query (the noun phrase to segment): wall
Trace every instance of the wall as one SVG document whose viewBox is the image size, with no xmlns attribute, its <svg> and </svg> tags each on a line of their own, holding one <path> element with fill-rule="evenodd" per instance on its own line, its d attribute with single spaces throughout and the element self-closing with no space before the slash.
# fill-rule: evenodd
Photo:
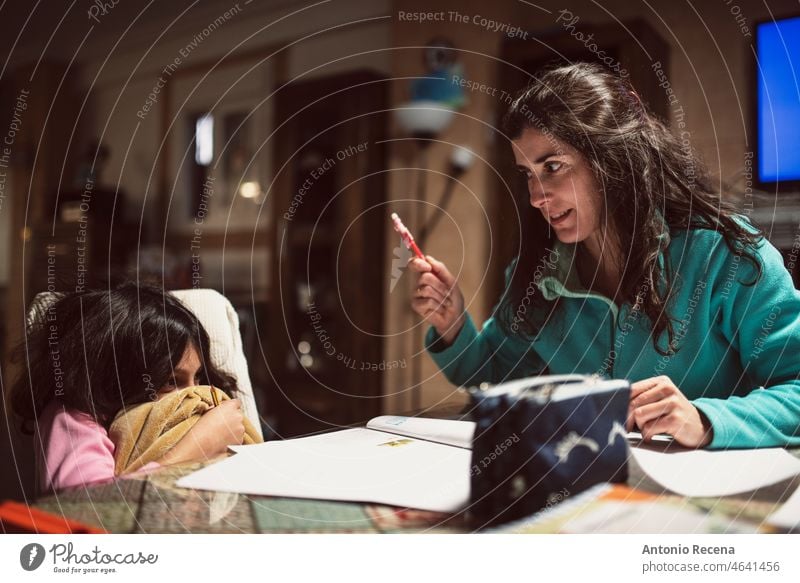
<svg viewBox="0 0 800 583">
<path fill-rule="evenodd" d="M 277 62 L 286 69 L 278 73 L 288 79 L 326 75 L 348 68 L 367 67 L 388 72 L 389 56 L 380 51 L 353 57 L 354 52 L 371 48 L 382 49 L 389 27 L 377 16 L 386 13 L 386 3 L 326 5 L 313 10 L 313 19 L 308 12 L 275 21 L 290 12 L 290 8 L 273 9 L 241 4 L 242 8 L 193 48 L 197 35 L 233 4 L 216 2 L 217 8 L 181 21 L 181 29 L 162 38 L 143 59 L 142 46 L 134 46 L 113 55 L 109 61 L 95 59 L 85 62 L 83 77 L 90 88 L 93 124 L 116 152 L 109 166 L 109 176 L 120 182 L 130 197 L 132 218 L 137 218 L 146 196 L 152 197 L 160 138 L 161 93 L 155 92 L 156 102 L 149 111 L 142 111 L 161 76 L 173 81 L 175 94 L 170 119 L 178 133 L 184 129 L 184 114 L 204 108 L 212 108 L 219 98 L 248 103 L 261 103 L 261 108 L 268 108 L 270 93 L 276 82 L 274 68 Z M 255 60 L 231 67 L 225 64 L 228 52 L 242 52 L 275 47 L 275 55 L 267 60 Z M 251 210 L 233 213 L 233 223 L 227 222 L 227 228 L 254 227 Z M 186 75 L 186 71 L 201 61 L 221 62 L 215 72 Z M 164 75 L 162 70 L 177 57 L 181 62 L 172 73 Z M 226 221 L 218 217 L 210 229 L 226 229 Z M 270 127 L 263 127 L 263 138 L 269 135 Z M 264 158 L 269 159 L 268 143 Z M 181 160 L 173 155 L 176 166 Z"/>
<path fill-rule="evenodd" d="M 264 246 L 271 217 L 268 201 L 273 123 L 271 108 L 276 87 L 287 80 L 329 75 L 348 69 L 368 68 L 389 73 L 389 53 L 384 50 L 390 29 L 384 18 L 388 3 L 326 5 L 294 14 L 300 7 L 280 2 L 252 3 L 213 2 L 194 10 L 168 30 L 172 15 L 161 14 L 159 20 L 138 27 L 135 37 L 112 52 L 91 46 L 85 52 L 99 56 L 84 61 L 81 73 L 86 86 L 91 88 L 87 109 L 90 127 L 113 149 L 105 178 L 118 184 L 126 194 L 127 216 L 132 223 L 143 222 L 144 237 L 161 242 L 161 207 L 156 203 L 160 177 L 157 161 L 164 148 L 170 155 L 168 219 L 171 233 L 194 230 L 193 211 L 186 200 L 189 153 L 186 148 L 187 117 L 200 111 L 224 112 L 234 105 L 251 113 L 261 184 L 266 194 L 257 203 L 235 196 L 235 186 L 215 181 L 208 214 L 203 217 L 202 235 L 245 233 L 252 240 L 241 248 L 212 249 L 204 240 L 201 247 L 203 284 L 214 287 L 241 287 L 250 281 L 250 265 L 253 261 L 253 295 L 264 300 L 269 281 L 270 250 Z M 162 79 L 171 84 L 170 141 L 162 145 L 162 106 L 165 100 Z M 232 65 L 237 53 L 261 51 L 259 58 Z M 210 35 L 202 32 L 221 16 L 222 22 Z M 213 70 L 195 70 L 203 62 L 212 63 Z M 99 47 L 105 40 L 95 40 Z"/>
<path fill-rule="evenodd" d="M 7 194 L 0 202 L 0 249 L 10 250 L 11 234 L 10 200 Z M 0 253 L 0 288 L 7 287 L 9 276 L 9 253 Z M 9 191 L 11 187 L 10 178 L 5 185 Z"/>
</svg>

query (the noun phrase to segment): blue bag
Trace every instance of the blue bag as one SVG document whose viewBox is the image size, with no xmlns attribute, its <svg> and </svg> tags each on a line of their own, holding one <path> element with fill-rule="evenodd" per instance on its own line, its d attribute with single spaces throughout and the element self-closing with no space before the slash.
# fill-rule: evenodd
<svg viewBox="0 0 800 583">
<path fill-rule="evenodd" d="M 468 512 L 470 523 L 477 529 L 528 516 L 601 482 L 626 482 L 628 447 L 625 427 L 631 386 L 626 380 L 604 380 L 597 376 L 572 375 L 535 377 L 504 383 L 485 390 L 471 389 L 472 411 L 476 424 L 472 453 L 471 476 L 471 501 Z"/>
</svg>

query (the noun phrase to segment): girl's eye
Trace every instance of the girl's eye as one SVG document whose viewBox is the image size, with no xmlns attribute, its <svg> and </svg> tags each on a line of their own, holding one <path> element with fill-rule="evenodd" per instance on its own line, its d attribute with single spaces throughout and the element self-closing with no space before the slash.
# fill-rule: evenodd
<svg viewBox="0 0 800 583">
<path fill-rule="evenodd" d="M 527 180 L 530 180 L 532 176 L 531 172 L 529 170 L 521 168 L 518 168 L 518 172 L 524 176 Z"/>
<path fill-rule="evenodd" d="M 562 167 L 563 163 L 556 161 L 549 161 L 544 164 L 544 168 L 550 173 L 554 173 L 558 171 Z"/>
</svg>

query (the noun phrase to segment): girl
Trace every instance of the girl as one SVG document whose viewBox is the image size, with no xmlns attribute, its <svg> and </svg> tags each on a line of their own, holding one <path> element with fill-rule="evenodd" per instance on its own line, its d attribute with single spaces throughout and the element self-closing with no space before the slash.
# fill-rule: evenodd
<svg viewBox="0 0 800 583">
<path fill-rule="evenodd" d="M 232 396 L 236 389 L 236 380 L 215 367 L 209 360 L 209 337 L 196 317 L 174 297 L 156 288 L 126 284 L 114 289 L 65 295 L 51 305 L 17 353 L 26 366 L 12 389 L 12 406 L 21 419 L 23 432 L 34 433 L 40 486 L 44 492 L 82 485 L 114 477 L 114 445 L 108 437 L 108 427 L 122 408 L 156 399 L 170 391 L 194 385 L 210 384 Z M 243 443 L 244 427 L 240 401 L 231 399 L 208 411 L 184 437 L 158 461 L 145 467 L 209 458 L 225 451 L 227 445 Z"/>
<path fill-rule="evenodd" d="M 470 385 L 544 373 L 596 373 L 633 380 L 627 428 L 639 427 L 645 439 L 664 432 L 686 447 L 739 448 L 800 445 L 800 317 L 800 298 L 777 250 L 723 200 L 698 160 L 645 107 L 627 82 L 592 64 L 575 64 L 549 70 L 513 101 L 504 121 L 518 169 L 527 182 L 528 197 L 523 209 L 519 253 L 507 271 L 507 290 L 479 333 L 464 308 L 464 298 L 447 266 L 433 258 L 409 260 L 412 268 L 420 274 L 411 307 L 432 324 L 425 341 L 430 354 L 453 384 Z"/>
</svg>

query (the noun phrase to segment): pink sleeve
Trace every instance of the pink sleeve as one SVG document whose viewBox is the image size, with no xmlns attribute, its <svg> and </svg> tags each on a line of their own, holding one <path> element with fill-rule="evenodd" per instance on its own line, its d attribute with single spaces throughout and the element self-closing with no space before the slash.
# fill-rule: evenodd
<svg viewBox="0 0 800 583">
<path fill-rule="evenodd" d="M 110 480 L 115 477 L 114 445 L 108 436 L 106 429 L 86 413 L 73 411 L 51 404 L 46 408 L 41 420 L 41 426 L 45 429 L 41 433 L 44 446 L 44 457 L 40 471 L 42 489 L 46 492 L 73 487 L 89 485 L 95 482 Z M 149 472 L 161 467 L 158 462 L 150 462 L 135 473 Z"/>
<path fill-rule="evenodd" d="M 56 406 L 49 428 L 44 437 L 44 465 L 42 475 L 42 484 L 45 491 L 58 490 L 66 488 L 87 485 L 98 481 L 111 479 L 115 476 L 114 445 L 108 437 L 107 431 L 88 414 L 67 410 Z"/>
</svg>

